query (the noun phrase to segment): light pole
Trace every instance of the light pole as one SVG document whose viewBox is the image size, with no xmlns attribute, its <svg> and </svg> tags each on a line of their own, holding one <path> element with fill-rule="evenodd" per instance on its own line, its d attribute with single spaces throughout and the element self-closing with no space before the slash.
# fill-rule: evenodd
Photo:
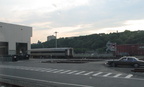
<svg viewBox="0 0 144 87">
<path fill-rule="evenodd" d="M 59 32 L 55 32 L 56 41 L 55 46 L 57 49 L 57 33 Z"/>
</svg>

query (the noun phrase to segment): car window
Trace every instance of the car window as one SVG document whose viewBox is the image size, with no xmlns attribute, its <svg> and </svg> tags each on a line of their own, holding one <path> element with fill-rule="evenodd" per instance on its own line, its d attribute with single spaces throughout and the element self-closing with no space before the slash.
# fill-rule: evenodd
<svg viewBox="0 0 144 87">
<path fill-rule="evenodd" d="M 121 59 L 119 60 L 121 61 L 127 61 L 127 58 L 123 58 Z"/>
<path fill-rule="evenodd" d="M 138 59 L 136 58 L 132 59 L 135 61 L 138 61 Z"/>
<path fill-rule="evenodd" d="M 135 59 L 133 58 L 128 58 L 128 61 L 135 61 Z"/>
</svg>

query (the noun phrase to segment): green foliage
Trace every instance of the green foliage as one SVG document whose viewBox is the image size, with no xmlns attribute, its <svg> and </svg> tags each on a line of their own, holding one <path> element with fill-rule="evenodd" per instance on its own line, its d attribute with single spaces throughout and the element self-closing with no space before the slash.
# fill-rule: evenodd
<svg viewBox="0 0 144 87">
<path fill-rule="evenodd" d="M 120 32 L 107 34 L 101 33 L 103 34 L 95 34 L 84 36 L 75 37 L 67 38 L 61 38 L 57 40 L 58 44 L 58 47 L 70 47 L 74 48 L 75 52 L 78 53 L 84 53 L 88 51 L 96 51 L 100 53 L 105 52 L 106 48 L 106 44 L 108 41 L 119 44 L 144 44 L 144 31 L 133 31 L 125 30 L 124 32 Z M 32 44 L 31 47 L 34 48 L 54 48 L 55 46 L 55 40 L 49 40 L 51 41 L 42 42 L 44 43 Z"/>
</svg>

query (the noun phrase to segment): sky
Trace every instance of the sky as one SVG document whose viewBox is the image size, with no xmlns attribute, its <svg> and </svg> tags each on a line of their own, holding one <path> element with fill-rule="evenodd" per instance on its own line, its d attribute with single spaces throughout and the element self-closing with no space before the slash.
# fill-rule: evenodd
<svg viewBox="0 0 144 87">
<path fill-rule="evenodd" d="M 70 37 L 80 36 L 94 34 L 103 33 L 122 32 L 126 30 L 136 31 L 137 30 L 144 30 L 144 0 L 0 0 L 0 22 L 3 22 L 15 24 L 29 26 L 33 28 L 33 35 L 31 39 L 32 44 L 33 43 L 37 43 L 39 39 L 39 41 L 44 42 L 47 40 L 47 36 L 55 35 L 55 32 L 59 32 L 57 34 L 57 38 Z"/>
</svg>

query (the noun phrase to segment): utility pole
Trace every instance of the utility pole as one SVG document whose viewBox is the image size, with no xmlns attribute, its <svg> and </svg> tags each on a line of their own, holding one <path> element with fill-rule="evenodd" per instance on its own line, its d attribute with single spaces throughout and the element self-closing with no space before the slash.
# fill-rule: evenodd
<svg viewBox="0 0 144 87">
<path fill-rule="evenodd" d="M 57 33 L 59 32 L 55 32 L 56 41 L 55 42 L 55 46 L 57 49 Z"/>
</svg>

